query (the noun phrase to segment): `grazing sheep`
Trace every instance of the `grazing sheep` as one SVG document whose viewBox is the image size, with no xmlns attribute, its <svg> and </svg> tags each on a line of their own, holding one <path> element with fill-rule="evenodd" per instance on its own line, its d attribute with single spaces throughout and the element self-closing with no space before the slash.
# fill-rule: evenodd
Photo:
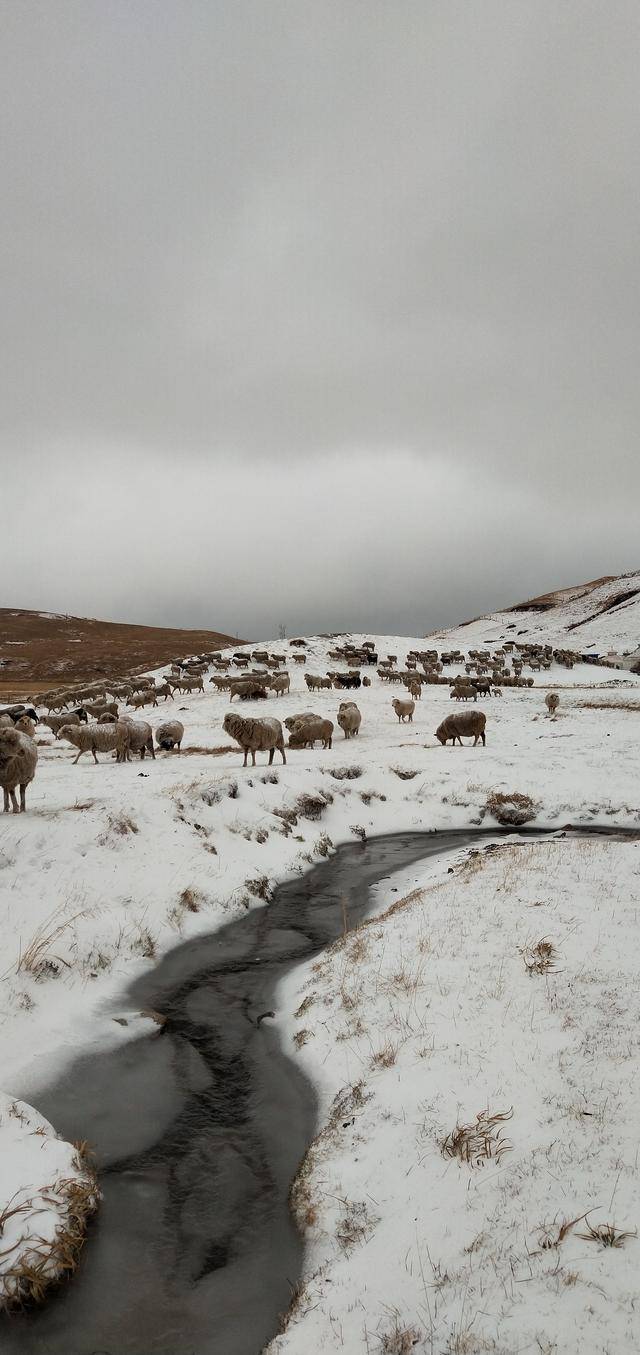
<svg viewBox="0 0 640 1355">
<path fill-rule="evenodd" d="M 458 683 L 453 687 L 450 695 L 451 699 L 462 700 L 466 701 L 471 699 L 477 702 L 477 690 L 472 684 L 466 684 Z"/>
<path fill-rule="evenodd" d="M 4 813 L 9 812 L 11 806 L 13 813 L 26 812 L 26 787 L 34 779 L 38 756 L 36 744 L 30 737 L 16 728 L 0 728 L 0 782 L 4 795 Z M 18 806 L 15 792 L 18 785 L 20 789 L 20 805 Z"/>
<path fill-rule="evenodd" d="M 181 742 L 184 735 L 184 726 L 179 720 L 174 720 L 159 724 L 155 731 L 156 745 L 160 748 L 166 750 L 173 749 L 176 745 L 179 752 L 181 748 Z"/>
<path fill-rule="evenodd" d="M 284 720 L 284 725 L 290 733 L 299 721 L 318 719 L 316 718 L 323 718 L 319 716 L 314 712 L 309 711 L 288 717 Z"/>
<path fill-rule="evenodd" d="M 332 678 L 329 676 L 318 676 L 305 673 L 304 678 L 308 690 L 313 691 L 332 687 Z"/>
<path fill-rule="evenodd" d="M 399 722 L 407 721 L 413 723 L 413 715 L 415 708 L 415 700 L 406 700 L 394 699 L 391 703 L 398 717 Z"/>
<path fill-rule="evenodd" d="M 270 686 L 277 696 L 288 694 L 290 687 L 290 678 L 288 674 L 284 673 L 278 673 L 270 682 Z"/>
<path fill-rule="evenodd" d="M 358 707 L 352 702 L 340 703 L 337 719 L 338 724 L 343 730 L 346 739 L 358 735 L 362 717 Z"/>
<path fill-rule="evenodd" d="M 93 716 L 95 720 L 99 720 L 100 716 L 108 712 L 112 714 L 117 718 L 118 712 L 118 705 L 116 701 L 109 702 L 103 701 L 92 703 L 87 702 L 84 707 L 87 713 Z"/>
<path fill-rule="evenodd" d="M 461 735 L 474 736 L 474 747 L 480 738 L 484 747 L 486 743 L 485 732 L 486 716 L 482 711 L 474 710 L 449 715 L 440 725 L 436 731 L 436 737 L 443 746 L 451 739 L 453 744 L 462 742 Z"/>
<path fill-rule="evenodd" d="M 549 715 L 554 715 L 559 705 L 559 694 L 556 692 L 548 692 L 545 697 L 545 702 Z"/>
<path fill-rule="evenodd" d="M 232 680 L 229 685 L 229 700 L 232 701 L 234 696 L 238 695 L 243 700 L 262 699 L 267 697 L 267 689 L 264 683 L 266 680 L 257 681 L 250 678 L 240 678 L 242 679 Z"/>
<path fill-rule="evenodd" d="M 240 746 L 244 752 L 243 766 L 247 766 L 247 755 L 251 752 L 253 765 L 256 765 L 255 751 L 269 751 L 269 766 L 273 761 L 276 748 L 281 752 L 283 763 L 286 763 L 282 725 L 278 719 L 268 717 L 263 719 L 246 719 L 230 712 L 224 717 L 223 728 Z"/>
<path fill-rule="evenodd" d="M 42 718 L 41 723 L 47 726 L 56 737 L 60 737 L 60 732 L 62 728 L 68 725 L 79 725 L 82 723 L 80 713 L 76 711 L 60 715 L 51 715 Z"/>
<path fill-rule="evenodd" d="M 126 702 L 127 706 L 137 709 L 141 708 L 148 704 L 157 707 L 158 704 L 155 689 L 146 689 L 145 691 L 132 694 Z"/>
<path fill-rule="evenodd" d="M 92 752 L 94 763 L 98 764 L 97 751 L 110 752 L 115 750 L 118 762 L 126 761 L 129 738 L 129 725 L 122 720 L 113 724 L 89 724 L 85 726 L 68 724 L 59 729 L 58 738 L 66 740 L 78 749 L 77 755 L 73 761 L 74 766 L 85 752 Z"/>
<path fill-rule="evenodd" d="M 323 749 L 331 749 L 334 726 L 332 721 L 319 716 L 314 716 L 297 720 L 294 725 L 288 741 L 289 747 L 296 748 L 302 747 L 307 748 L 312 748 L 317 740 L 321 740 Z"/>
<path fill-rule="evenodd" d="M 129 732 L 125 750 L 124 761 L 131 761 L 130 754 L 138 752 L 140 756 L 140 760 L 144 760 L 146 750 L 150 753 L 153 760 L 155 760 L 155 753 L 151 726 L 146 721 L 136 720 L 127 715 L 122 717 L 122 722 Z"/>
<path fill-rule="evenodd" d="M 20 732 L 32 739 L 35 739 L 36 727 L 36 723 L 26 714 L 20 717 L 19 717 L 15 724 L 15 728 Z"/>
</svg>

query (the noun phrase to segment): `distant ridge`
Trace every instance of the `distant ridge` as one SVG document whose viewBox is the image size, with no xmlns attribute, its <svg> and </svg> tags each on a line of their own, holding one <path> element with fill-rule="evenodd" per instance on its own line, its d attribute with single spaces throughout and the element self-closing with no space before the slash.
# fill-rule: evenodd
<svg viewBox="0 0 640 1355">
<path fill-rule="evenodd" d="M 240 642 L 234 637 L 214 631 L 166 628 L 113 622 L 31 610 L 14 608 L 0 610 L 0 693 L 80 679 L 92 680 L 108 673 L 117 674 L 136 668 L 158 667 L 174 657 L 178 658 Z"/>
</svg>

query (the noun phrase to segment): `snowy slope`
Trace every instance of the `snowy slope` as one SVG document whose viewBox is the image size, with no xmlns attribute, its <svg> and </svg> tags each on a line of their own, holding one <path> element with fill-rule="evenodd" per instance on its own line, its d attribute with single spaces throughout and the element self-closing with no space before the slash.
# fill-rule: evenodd
<svg viewBox="0 0 640 1355">
<path fill-rule="evenodd" d="M 470 622 L 434 632 L 428 637 L 435 647 L 441 645 L 467 649 L 483 643 L 498 644 L 505 640 L 520 639 L 524 642 L 549 642 L 555 647 L 566 647 L 581 652 L 634 652 L 640 648 L 640 572 L 609 579 L 593 584 L 561 590 L 524 604 L 478 618 Z"/>
</svg>

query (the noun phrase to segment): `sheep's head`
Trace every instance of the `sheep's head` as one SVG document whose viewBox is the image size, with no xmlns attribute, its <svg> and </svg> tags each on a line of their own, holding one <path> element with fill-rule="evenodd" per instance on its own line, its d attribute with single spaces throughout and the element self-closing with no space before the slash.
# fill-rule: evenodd
<svg viewBox="0 0 640 1355">
<path fill-rule="evenodd" d="M 0 761 L 7 760 L 15 755 L 20 746 L 20 733 L 13 727 L 2 727 L 0 730 Z"/>
<path fill-rule="evenodd" d="M 441 745 L 446 745 L 446 734 L 443 730 L 443 728 L 441 725 L 435 732 L 435 736 L 439 741 Z"/>
</svg>

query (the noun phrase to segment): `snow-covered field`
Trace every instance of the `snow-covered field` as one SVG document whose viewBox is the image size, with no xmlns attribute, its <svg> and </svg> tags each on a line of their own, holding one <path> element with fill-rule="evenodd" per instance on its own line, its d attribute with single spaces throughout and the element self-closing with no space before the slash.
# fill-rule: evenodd
<svg viewBox="0 0 640 1355">
<path fill-rule="evenodd" d="M 578 1140 L 585 1126 L 571 1111 L 581 1087 L 587 1097 L 585 1123 L 598 1135 L 608 1135 L 607 1161 L 620 1160 L 617 1192 L 611 1210 L 589 1216 L 594 1225 L 613 1214 L 622 1228 L 635 1227 L 635 1199 L 627 1189 L 628 1125 L 634 1108 L 610 1089 L 622 1072 L 629 1098 L 635 1061 L 634 999 L 627 967 L 636 946 L 639 847 L 619 844 L 535 846 L 449 877 L 440 865 L 426 895 L 367 932 L 354 1011 L 346 1011 L 337 984 L 346 956 L 336 952 L 317 977 L 300 972 L 281 995 L 279 1026 L 290 1043 L 302 1024 L 312 1035 L 299 1048 L 291 1046 L 312 1078 L 319 1083 L 328 1115 L 332 1096 L 364 1078 L 366 1095 L 348 1138 L 341 1132 L 312 1157 L 309 1181 L 318 1216 L 309 1226 L 308 1268 L 333 1288 L 314 1291 L 313 1283 L 282 1344 L 285 1350 L 366 1350 L 364 1331 L 373 1352 L 385 1313 L 422 1333 L 417 1350 L 570 1350 L 570 1344 L 537 1346 L 535 1333 L 549 1330 L 550 1341 L 560 1293 L 571 1313 L 579 1304 L 607 1314 L 616 1304 L 621 1314 L 612 1353 L 624 1345 L 627 1250 L 606 1252 L 609 1281 L 596 1243 L 563 1243 L 562 1258 L 581 1247 L 580 1279 L 553 1292 L 539 1259 L 526 1262 L 536 1227 L 608 1203 L 613 1187 L 610 1164 L 597 1175 L 604 1139 Z M 529 795 L 535 805 L 536 824 L 563 826 L 567 822 L 640 826 L 638 731 L 640 721 L 640 679 L 587 665 L 536 674 L 533 690 L 505 689 L 502 698 L 479 701 L 487 716 L 487 747 L 442 747 L 433 736 L 437 725 L 454 707 L 446 687 L 426 686 L 411 724 L 398 725 L 391 700 L 404 693 L 381 682 L 354 695 L 364 716 L 359 738 L 346 741 L 337 726 L 332 750 L 290 750 L 286 766 L 242 768 L 242 755 L 221 729 L 229 698 L 210 687 L 143 713 L 153 726 L 174 714 L 185 722 L 183 752 L 118 766 L 103 755 L 98 767 L 86 756 L 74 767 L 75 750 L 37 733 L 42 741 L 36 782 L 28 790 L 28 814 L 0 818 L 0 924 L 4 951 L 0 986 L 1 1091 L 37 1104 L 37 1093 L 79 1048 L 120 1044 L 139 1034 L 149 1018 L 125 1008 L 125 986 L 177 941 L 210 932 L 247 908 L 264 908 L 274 885 L 356 836 L 418 828 L 495 825 L 486 798 L 494 791 Z M 499 1161 L 480 1170 L 443 1159 L 438 1138 L 487 1107 L 515 1112 L 504 1133 L 515 1144 Z M 292 694 L 240 706 L 242 714 L 279 716 L 312 709 L 335 720 L 342 693 L 307 693 L 303 672 L 326 672 L 331 641 L 309 639 L 306 670 L 291 664 Z M 369 1201 L 366 1223 L 345 1250 L 336 1233 L 340 1200 L 327 1205 L 325 1183 L 333 1182 L 347 1201 Z M 558 973 L 528 977 L 518 947 L 548 934 L 559 947 Z M 431 642 L 404 637 L 379 637 L 380 654 L 406 652 Z M 493 1341 L 503 1312 L 508 1336 L 495 1346 L 462 1343 L 468 1325 Z M 614 1060 L 596 1013 L 625 1039 Z M 562 704 L 550 720 L 543 705 L 549 687 L 558 687 Z M 312 988 L 316 995 L 303 1023 L 292 1015 Z M 576 1200 L 568 1184 L 568 1156 L 577 1154 Z M 388 1044 L 399 1047 L 388 1068 L 374 1058 Z M 479 637 L 451 631 L 449 642 L 466 648 Z M 408 989 L 387 976 L 388 963 L 407 974 Z M 424 1231 L 430 1208 L 439 1211 L 439 1229 Z M 336 1324 L 319 1316 L 318 1291 Z M 529 1342 L 514 1343 L 521 1316 Z M 546 1275 L 559 1258 L 546 1254 Z"/>
</svg>

